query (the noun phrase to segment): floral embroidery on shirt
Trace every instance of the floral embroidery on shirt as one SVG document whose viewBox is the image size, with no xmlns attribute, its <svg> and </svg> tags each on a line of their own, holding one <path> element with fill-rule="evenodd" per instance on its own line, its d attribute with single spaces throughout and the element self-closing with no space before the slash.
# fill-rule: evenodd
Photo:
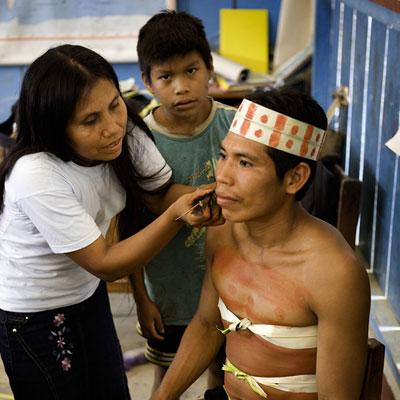
<svg viewBox="0 0 400 400">
<path fill-rule="evenodd" d="M 66 318 L 64 314 L 59 313 L 55 316 L 53 321 L 54 325 L 57 329 L 50 331 L 51 335 L 49 336 L 49 340 L 54 341 L 56 345 L 55 349 L 53 350 L 53 354 L 56 358 L 57 362 L 61 361 L 60 363 L 63 370 L 68 371 L 71 367 L 71 360 L 70 356 L 72 355 L 73 344 L 66 341 L 66 336 L 69 332 L 69 328 L 65 324 Z"/>
</svg>

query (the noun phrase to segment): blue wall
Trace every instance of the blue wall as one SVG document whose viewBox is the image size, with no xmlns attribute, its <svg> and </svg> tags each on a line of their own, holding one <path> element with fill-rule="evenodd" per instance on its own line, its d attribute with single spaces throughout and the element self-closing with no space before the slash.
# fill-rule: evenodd
<svg viewBox="0 0 400 400">
<path fill-rule="evenodd" d="M 219 10 L 222 8 L 229 8 L 233 7 L 235 3 L 237 8 L 255 9 L 260 8 L 269 10 L 269 37 L 270 45 L 273 46 L 275 42 L 279 13 L 281 0 L 239 0 L 235 2 L 229 0 L 205 0 L 201 1 L 189 0 L 177 0 L 177 9 L 188 12 L 203 20 L 209 42 L 213 50 L 218 50 L 219 40 Z M 10 114 L 12 104 L 17 100 L 21 83 L 26 67 L 20 66 L 8 66 L 4 67 L 0 67 L 0 122 L 6 120 Z M 115 64 L 114 66 L 119 79 L 123 81 L 133 76 L 140 89 L 144 88 L 140 76 L 140 70 L 137 63 L 128 63 L 126 64 Z"/>
<path fill-rule="evenodd" d="M 317 0 L 316 40 L 313 67 L 312 94 L 326 109 L 332 100 L 332 91 L 339 86 L 349 86 L 350 103 L 348 107 L 341 107 L 332 126 L 345 134 L 345 147 L 343 165 L 348 175 L 362 180 L 361 212 L 357 237 L 358 247 L 381 290 L 372 297 L 371 320 L 375 335 L 386 345 L 386 357 L 400 388 L 400 350 L 399 346 L 400 310 L 400 195 L 399 157 L 384 145 L 399 130 L 400 118 L 400 82 L 398 78 L 400 59 L 400 14 L 369 1 L 361 0 Z"/>
</svg>

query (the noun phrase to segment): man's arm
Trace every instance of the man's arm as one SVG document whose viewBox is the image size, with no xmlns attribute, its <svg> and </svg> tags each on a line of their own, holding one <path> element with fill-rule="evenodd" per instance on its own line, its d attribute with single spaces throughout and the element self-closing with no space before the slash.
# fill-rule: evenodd
<svg viewBox="0 0 400 400">
<path fill-rule="evenodd" d="M 338 399 L 342 400 L 359 398 L 364 372 L 367 353 L 370 300 L 370 291 L 368 277 L 364 268 L 353 258 L 346 261 L 341 258 L 339 266 L 333 263 L 335 274 L 328 274 L 332 279 L 324 280 L 317 293 L 316 304 L 314 310 L 318 317 L 318 330 L 317 373 L 317 383 L 319 399 Z"/>
<path fill-rule="evenodd" d="M 222 326 L 221 320 L 218 308 L 218 294 L 212 282 L 212 269 L 211 267 L 212 253 L 207 245 L 207 269 L 205 275 L 200 299 L 197 311 L 187 328 L 183 337 L 177 353 L 164 378 L 156 392 L 152 395 L 151 400 L 171 400 L 179 397 L 206 369 L 214 358 L 224 341 L 224 335 L 216 328 Z M 207 244 L 209 241 L 209 231 L 207 235 Z"/>
</svg>

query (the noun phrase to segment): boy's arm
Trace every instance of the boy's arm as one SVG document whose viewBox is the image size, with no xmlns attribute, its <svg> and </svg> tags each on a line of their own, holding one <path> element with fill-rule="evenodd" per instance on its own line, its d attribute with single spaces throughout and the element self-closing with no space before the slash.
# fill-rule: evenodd
<svg viewBox="0 0 400 400">
<path fill-rule="evenodd" d="M 218 308 L 218 294 L 212 282 L 212 271 L 211 264 L 212 256 L 208 249 L 207 256 L 207 269 L 205 275 L 200 299 L 197 311 L 192 320 L 186 329 L 177 353 L 165 376 L 156 392 L 151 396 L 151 400 L 168 400 L 178 398 L 205 370 L 208 367 L 223 343 L 225 338 L 217 328 L 222 326 L 221 320 Z M 209 234 L 207 234 L 207 244 L 209 241 Z"/>
<path fill-rule="evenodd" d="M 150 339 L 164 340 L 164 336 L 159 335 L 164 333 L 164 327 L 161 314 L 156 304 L 150 299 L 144 281 L 144 267 L 139 269 L 129 276 L 132 287 L 137 310 L 138 319 L 143 336 Z"/>
<path fill-rule="evenodd" d="M 326 284 L 321 286 L 317 298 L 318 303 L 314 310 L 318 317 L 318 338 L 317 367 L 316 371 L 318 392 L 319 399 L 338 399 L 343 400 L 358 399 L 360 394 L 366 361 L 368 341 L 368 331 L 370 300 L 370 292 L 367 274 L 364 268 L 354 259 L 349 262 L 344 262 L 342 257 L 340 267 L 335 269 L 339 270 L 339 274 L 330 276 L 337 279 L 331 279 Z"/>
</svg>

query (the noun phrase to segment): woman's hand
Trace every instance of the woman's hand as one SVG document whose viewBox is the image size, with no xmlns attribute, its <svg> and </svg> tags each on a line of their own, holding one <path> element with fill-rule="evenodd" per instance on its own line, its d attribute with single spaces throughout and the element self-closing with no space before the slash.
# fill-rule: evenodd
<svg viewBox="0 0 400 400">
<path fill-rule="evenodd" d="M 195 227 L 208 226 L 222 225 L 225 221 L 222 215 L 220 207 L 217 204 L 213 197 L 214 191 L 209 189 L 204 189 L 200 188 L 200 189 L 192 193 L 181 196 L 172 206 L 174 214 L 176 214 L 175 220 L 181 220 Z"/>
</svg>

